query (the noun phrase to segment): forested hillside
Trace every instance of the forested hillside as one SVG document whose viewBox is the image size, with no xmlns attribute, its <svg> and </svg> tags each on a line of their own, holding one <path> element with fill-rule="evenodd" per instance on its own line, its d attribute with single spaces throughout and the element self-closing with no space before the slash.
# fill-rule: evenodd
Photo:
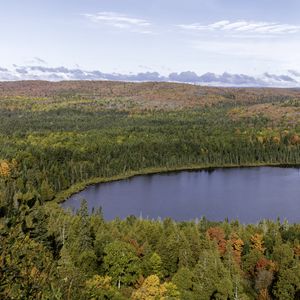
<svg viewBox="0 0 300 300">
<path fill-rule="evenodd" d="M 168 83 L 70 82 L 53 83 L 37 82 L 0 83 L 0 214 L 1 250 L 0 271 L 0 294 L 3 299 L 252 299 L 300 299 L 300 225 L 261 220 L 259 225 L 241 225 L 238 221 L 213 223 L 199 216 L 200 221 L 177 223 L 171 220 L 143 220 L 130 216 L 125 220 L 104 221 L 101 210 L 88 215 L 85 202 L 77 215 L 65 212 L 57 204 L 71 194 L 92 183 L 123 178 L 137 174 L 194 168 L 237 166 L 276 165 L 300 165 L 300 90 L 276 89 L 250 89 L 214 88 Z"/>
</svg>

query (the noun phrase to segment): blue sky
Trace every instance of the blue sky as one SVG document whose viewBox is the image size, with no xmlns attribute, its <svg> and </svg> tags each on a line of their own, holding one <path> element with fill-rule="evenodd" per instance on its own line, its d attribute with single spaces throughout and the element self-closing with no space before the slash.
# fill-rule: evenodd
<svg viewBox="0 0 300 300">
<path fill-rule="evenodd" d="M 23 65 L 64 66 L 68 68 L 80 68 L 88 70 L 100 70 L 104 72 L 134 73 L 150 71 L 157 71 L 164 75 L 169 73 L 190 70 L 199 73 L 211 72 L 220 73 L 224 72 L 241 73 L 252 75 L 267 72 L 274 74 L 282 74 L 290 70 L 300 71 L 300 0 L 292 0 L 153 0 L 149 1 L 135 0 L 10 0 L 0 2 L 0 30 L 1 36 L 0 59 L 0 67 L 7 68 L 14 64 Z"/>
</svg>

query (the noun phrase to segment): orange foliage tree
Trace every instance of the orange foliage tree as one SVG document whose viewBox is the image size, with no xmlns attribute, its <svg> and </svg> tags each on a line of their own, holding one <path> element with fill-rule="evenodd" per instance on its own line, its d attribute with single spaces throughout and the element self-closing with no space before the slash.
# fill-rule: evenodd
<svg viewBox="0 0 300 300">
<path fill-rule="evenodd" d="M 226 245 L 225 234 L 223 229 L 219 227 L 212 227 L 207 230 L 207 235 L 209 239 L 216 242 L 220 253 L 220 255 L 224 255 L 226 251 Z"/>
<path fill-rule="evenodd" d="M 231 241 L 233 253 L 234 258 L 237 264 L 240 265 L 241 263 L 241 258 L 244 244 L 243 240 L 239 238 L 237 234 L 233 233 L 231 237 Z"/>
</svg>

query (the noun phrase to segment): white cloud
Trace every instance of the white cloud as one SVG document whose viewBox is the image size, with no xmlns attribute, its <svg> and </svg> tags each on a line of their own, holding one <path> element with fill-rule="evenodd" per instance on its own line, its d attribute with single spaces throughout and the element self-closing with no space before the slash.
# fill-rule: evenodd
<svg viewBox="0 0 300 300">
<path fill-rule="evenodd" d="M 264 86 L 283 87 L 300 87 L 300 82 L 296 71 L 289 70 L 287 74 L 275 74 L 265 73 L 261 75 L 251 76 L 244 74 L 236 74 L 225 72 L 223 74 L 207 73 L 200 75 L 191 71 L 187 71 L 179 73 L 171 73 L 165 76 L 153 70 L 152 72 L 141 72 L 136 74 L 104 73 L 98 70 L 92 71 L 78 68 L 72 69 L 65 67 L 46 67 L 41 65 L 25 66 L 18 66 L 16 65 L 9 69 L 0 67 L 0 81 L 35 80 L 62 81 L 60 80 L 105 80 L 116 81 L 139 82 L 155 81 L 195 83 L 204 85 L 221 86 L 255 86 L 260 87 Z"/>
<path fill-rule="evenodd" d="M 25 63 L 29 65 L 36 64 L 41 64 L 45 65 L 48 63 L 45 60 L 39 57 L 33 57 L 33 58 L 26 60 Z"/>
<path fill-rule="evenodd" d="M 237 39 L 223 40 L 212 39 L 206 40 L 200 39 L 202 40 L 195 40 L 191 42 L 191 47 L 198 50 L 204 57 L 208 54 L 210 55 L 214 55 L 226 61 L 231 61 L 233 65 L 235 61 L 239 61 L 243 63 L 250 62 L 254 66 L 258 66 L 267 70 L 274 69 L 273 66 L 280 70 L 296 69 L 300 68 L 300 41 L 296 40 L 290 40 L 287 45 L 286 40 L 274 40 L 270 41 L 266 40 L 260 40 L 250 39 L 241 40 Z"/>
<path fill-rule="evenodd" d="M 185 24 L 178 25 L 181 29 L 200 31 L 221 31 L 239 33 L 239 32 L 255 34 L 270 34 L 274 35 L 283 34 L 291 34 L 300 32 L 300 25 L 283 24 L 274 22 L 265 22 L 243 21 L 245 20 L 235 22 L 231 22 L 227 20 L 223 20 L 217 22 L 205 25 L 199 23 Z"/>
<path fill-rule="evenodd" d="M 288 70 L 289 73 L 294 76 L 299 77 L 300 77 L 300 72 L 299 72 L 295 70 Z"/>
<path fill-rule="evenodd" d="M 114 27 L 120 29 L 126 29 L 134 32 L 143 33 L 145 34 L 152 33 L 150 29 L 151 23 L 148 21 L 144 19 L 139 18 L 131 17 L 127 15 L 114 12 L 99 12 L 95 14 L 83 14 L 84 17 L 95 23 Z"/>
</svg>

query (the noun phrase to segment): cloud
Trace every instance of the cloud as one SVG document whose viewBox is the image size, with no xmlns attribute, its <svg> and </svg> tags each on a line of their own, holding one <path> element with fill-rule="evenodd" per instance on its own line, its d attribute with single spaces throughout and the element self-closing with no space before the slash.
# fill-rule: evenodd
<svg viewBox="0 0 300 300">
<path fill-rule="evenodd" d="M 253 65 L 257 66 L 261 64 L 267 66 L 268 69 L 268 64 L 273 66 L 274 65 L 280 66 L 280 70 L 287 70 L 298 66 L 300 59 L 300 41 L 297 39 L 291 39 L 288 43 L 287 47 L 287 40 L 275 40 L 270 43 L 264 39 L 256 40 L 241 40 L 237 39 L 233 40 L 212 39 L 206 40 L 197 38 L 196 40 L 190 42 L 190 47 L 198 50 L 200 54 L 204 57 L 208 55 L 212 56 L 233 62 L 240 60 L 245 65 L 251 61 Z"/>
<path fill-rule="evenodd" d="M 201 31 L 205 31 L 228 32 L 235 33 L 266 34 L 270 34 L 274 35 L 283 34 L 291 34 L 300 32 L 300 25 L 285 24 L 281 23 L 273 22 L 264 22 L 246 21 L 242 20 L 242 21 L 231 22 L 227 20 L 223 20 L 217 22 L 205 25 L 198 23 L 186 24 L 176 25 L 179 27 L 186 30 Z"/>
<path fill-rule="evenodd" d="M 211 73 L 207 73 L 201 76 L 201 80 L 204 82 L 218 82 L 222 84 L 237 86 L 248 86 L 246 85 L 253 86 L 261 86 L 265 85 L 263 80 L 259 78 L 255 78 L 255 77 L 242 74 L 232 74 L 225 72 L 221 75 L 216 75 Z"/>
<path fill-rule="evenodd" d="M 43 64 L 47 64 L 47 62 L 41 58 L 39 57 L 34 57 L 35 64 L 36 63 Z"/>
<path fill-rule="evenodd" d="M 172 81 L 182 82 L 186 82 L 193 83 L 200 82 L 200 78 L 201 79 L 195 72 L 189 71 L 184 71 L 186 72 L 177 73 L 173 73 L 169 74 L 168 79 Z"/>
<path fill-rule="evenodd" d="M 300 72 L 299 72 L 295 70 L 288 70 L 289 73 L 294 76 L 299 77 L 300 77 Z"/>
<path fill-rule="evenodd" d="M 36 56 L 37 57 L 34 57 L 25 61 L 26 64 L 28 65 L 39 64 L 46 65 L 47 63 L 46 61 L 41 58 Z"/>
<path fill-rule="evenodd" d="M 20 79 L 13 73 L 15 72 L 6 68 L 0 67 L 0 81 L 12 81 Z"/>
<path fill-rule="evenodd" d="M 114 12 L 99 12 L 95 14 L 83 14 L 84 17 L 95 23 L 96 23 L 121 29 L 129 30 L 134 32 L 143 33 L 152 33 L 150 29 L 149 29 L 152 24 L 148 21 L 147 20 L 133 17 L 131 17 L 127 15 Z"/>
<path fill-rule="evenodd" d="M 35 79 L 56 81 L 63 80 L 102 80 L 125 81 L 162 81 L 167 79 L 162 76 L 157 72 L 146 72 L 135 74 L 104 73 L 98 70 L 89 71 L 77 68 L 67 68 L 63 66 L 57 67 L 46 67 L 38 65 L 30 66 L 22 66 L 14 65 L 14 70 L 7 70 L 16 77 L 11 80 L 35 80 Z"/>
<path fill-rule="evenodd" d="M 300 87 L 300 81 L 297 80 L 297 74 L 300 75 L 294 71 L 288 70 L 289 75 L 283 74 L 275 74 L 265 73 L 260 76 L 251 76 L 244 74 L 232 74 L 225 71 L 223 74 L 207 73 L 200 75 L 192 71 L 187 71 L 178 73 L 172 72 L 168 76 L 164 76 L 157 72 L 143 72 L 134 74 L 105 73 L 98 70 L 86 70 L 78 68 L 67 68 L 63 66 L 57 67 L 47 67 L 38 65 L 28 66 L 20 66 L 14 65 L 12 69 L 0 68 L 0 81 L 33 80 L 46 80 L 51 81 L 74 80 L 102 80 L 119 81 L 142 82 L 152 81 L 161 82 L 172 82 L 191 83 L 195 84 L 217 86 L 256 87 Z"/>
<path fill-rule="evenodd" d="M 287 75 L 277 75 L 266 73 L 264 73 L 264 75 L 266 78 L 273 79 L 278 81 L 293 82 L 297 82 L 296 80 Z"/>
<path fill-rule="evenodd" d="M 216 85 L 239 86 L 264 86 L 265 82 L 262 79 L 242 74 L 232 74 L 225 72 L 222 74 L 217 74 L 208 72 L 200 76 L 195 73 L 196 72 L 187 71 L 186 72 L 176 73 L 171 73 L 168 78 L 169 80 L 178 82 L 193 83 L 199 83 L 211 85 Z"/>
<path fill-rule="evenodd" d="M 27 72 L 26 68 L 22 67 L 18 68 L 16 68 L 15 71 L 20 74 L 28 74 L 28 70 Z"/>
</svg>

